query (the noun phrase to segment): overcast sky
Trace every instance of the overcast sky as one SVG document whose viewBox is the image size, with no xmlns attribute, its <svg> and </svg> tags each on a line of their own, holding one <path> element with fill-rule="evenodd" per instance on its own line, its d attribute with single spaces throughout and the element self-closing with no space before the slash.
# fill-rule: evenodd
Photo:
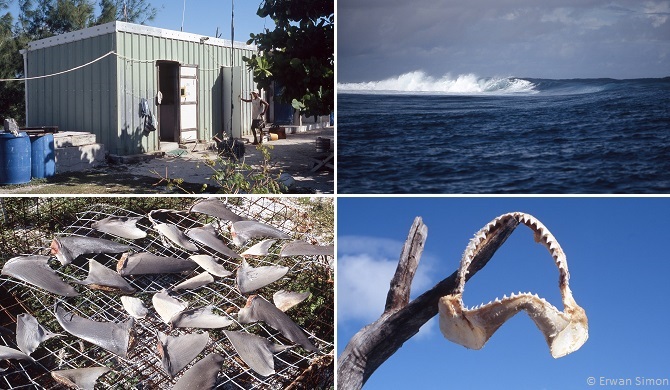
<svg viewBox="0 0 670 390">
<path fill-rule="evenodd" d="M 664 0 L 445 0 L 339 0 L 337 11 L 337 60 L 338 82 L 377 81 L 420 69 L 431 76 L 474 74 L 481 77 L 505 76 L 549 78 L 594 78 L 598 77 L 629 78 L 670 76 L 670 0 Z"/>
</svg>

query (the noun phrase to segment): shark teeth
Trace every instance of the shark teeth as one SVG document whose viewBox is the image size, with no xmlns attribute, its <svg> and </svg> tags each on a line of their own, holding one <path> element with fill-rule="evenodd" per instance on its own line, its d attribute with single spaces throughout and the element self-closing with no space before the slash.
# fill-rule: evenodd
<svg viewBox="0 0 670 390">
<path fill-rule="evenodd" d="M 544 335 L 553 357 L 558 358 L 578 350 L 588 340 L 588 320 L 584 310 L 576 304 L 569 288 L 569 273 L 566 257 L 557 240 L 542 223 L 529 214 L 517 212 L 499 216 L 479 231 L 469 242 L 463 255 L 457 275 L 459 285 L 453 294 L 443 296 L 438 302 L 440 328 L 445 338 L 468 348 L 480 349 L 503 323 L 522 310 L 526 312 Z M 546 247 L 553 259 L 559 271 L 559 286 L 565 310 L 560 311 L 547 301 L 536 294 L 513 292 L 509 297 L 505 294 L 502 299 L 498 298 L 484 305 L 479 305 L 469 308 L 463 306 L 462 295 L 470 265 L 482 242 L 486 241 L 493 228 L 499 223 L 514 217 L 518 222 L 527 226 L 534 232 L 534 240 Z"/>
</svg>

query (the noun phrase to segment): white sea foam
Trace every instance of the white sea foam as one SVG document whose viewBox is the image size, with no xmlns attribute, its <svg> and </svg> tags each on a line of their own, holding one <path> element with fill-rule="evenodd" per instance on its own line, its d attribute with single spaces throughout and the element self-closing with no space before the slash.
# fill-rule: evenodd
<svg viewBox="0 0 670 390">
<path fill-rule="evenodd" d="M 482 78 L 472 74 L 459 75 L 455 78 L 448 74 L 438 78 L 428 75 L 421 71 L 414 71 L 380 81 L 376 81 L 356 83 L 338 83 L 338 92 L 377 93 L 387 92 L 419 94 L 424 93 L 467 94 L 485 94 L 492 93 L 496 94 L 517 93 L 536 93 L 535 85 L 527 80 L 516 78 L 500 77 Z"/>
</svg>

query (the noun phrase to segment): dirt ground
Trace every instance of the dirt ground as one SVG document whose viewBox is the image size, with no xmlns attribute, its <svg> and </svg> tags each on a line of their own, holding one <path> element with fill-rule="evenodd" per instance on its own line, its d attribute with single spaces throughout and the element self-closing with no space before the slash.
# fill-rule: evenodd
<svg viewBox="0 0 670 390">
<path fill-rule="evenodd" d="M 203 193 L 203 184 L 207 184 L 207 192 L 217 192 L 216 183 L 211 178 L 214 172 L 212 168 L 205 163 L 206 159 L 216 160 L 216 151 L 180 149 L 167 152 L 164 156 L 133 163 L 109 164 L 83 172 L 74 172 L 58 174 L 48 179 L 34 180 L 26 185 L 0 186 L 0 194 L 114 194 L 199 193 Z M 286 139 L 267 142 L 272 148 L 270 152 L 270 164 L 274 173 L 285 172 L 291 175 L 295 181 L 295 187 L 290 191 L 296 193 L 334 193 L 334 170 L 324 167 L 316 172 L 309 172 L 315 163 L 315 158 L 322 158 L 326 156 L 316 152 L 316 137 L 335 139 L 333 126 L 294 134 L 288 134 Z M 254 137 L 247 137 L 244 163 L 256 168 L 262 160 L 261 153 L 250 142 Z M 183 179 L 182 189 L 168 189 L 164 177 L 172 179 Z"/>
</svg>

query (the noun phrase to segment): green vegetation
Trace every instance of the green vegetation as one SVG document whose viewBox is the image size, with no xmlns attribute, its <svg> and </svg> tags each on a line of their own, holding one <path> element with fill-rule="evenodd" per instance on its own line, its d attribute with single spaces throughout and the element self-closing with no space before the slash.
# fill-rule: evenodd
<svg viewBox="0 0 670 390">
<path fill-rule="evenodd" d="M 0 16 L 0 78 L 11 79 L 24 77 L 23 60 L 19 50 L 27 47 L 28 42 L 117 20 L 140 23 L 152 20 L 156 15 L 157 9 L 149 5 L 148 0 L 99 0 L 100 15 L 95 14 L 96 9 L 94 0 L 19 0 L 20 13 L 15 25 L 14 16 L 7 12 Z M 21 125 L 25 124 L 25 108 L 24 83 L 19 81 L 0 82 L 0 119 L 13 117 Z M 0 0 L 0 12 L 6 10 L 11 1 Z"/>
<path fill-rule="evenodd" d="M 223 194 L 281 194 L 285 189 L 279 182 L 280 173 L 273 173 L 273 169 L 270 163 L 270 151 L 274 146 L 260 144 L 255 147 L 261 152 L 263 160 L 258 167 L 252 166 L 231 156 L 220 154 L 214 159 L 205 160 L 203 163 L 210 167 L 213 173 L 211 178 L 215 184 L 211 187 L 204 183 L 198 192 L 185 187 L 185 178 L 170 178 L 158 172 L 151 171 L 161 179 L 157 184 L 164 183 L 169 191 L 176 190 L 186 193 L 209 192 Z"/>
<path fill-rule="evenodd" d="M 94 199 L 77 197 L 66 197 L 58 198 L 16 197 L 14 198 L 0 198 L 0 262 L 4 263 L 4 261 L 16 255 L 32 253 L 36 249 L 44 246 L 44 240 L 48 240 L 56 232 L 62 231 L 77 220 L 77 213 L 89 208 L 96 202 L 103 202 L 109 205 L 119 207 L 140 214 L 144 214 L 152 209 L 163 208 L 185 209 L 194 201 L 188 198 L 156 197 L 135 197 L 101 198 Z"/>
<path fill-rule="evenodd" d="M 274 146 L 260 144 L 256 146 L 263 156 L 263 161 L 257 169 L 249 165 L 232 158 L 228 159 L 220 155 L 216 161 L 210 161 L 208 162 L 214 171 L 212 178 L 220 189 L 216 192 L 228 194 L 248 193 L 261 194 L 277 194 L 282 193 L 282 188 L 278 181 L 279 175 L 274 176 L 270 162 L 270 151 Z"/>
<path fill-rule="evenodd" d="M 280 100 L 292 103 L 294 108 L 301 110 L 308 116 L 329 114 L 334 108 L 334 2 L 329 0 L 308 0 L 300 1 L 266 0 L 259 7 L 257 15 L 263 18 L 270 16 L 277 27 L 272 31 L 267 30 L 258 34 L 252 34 L 248 44 L 256 44 L 261 54 L 243 59 L 252 68 L 255 82 L 262 88 L 269 90 L 274 82 L 281 88 Z"/>
</svg>

